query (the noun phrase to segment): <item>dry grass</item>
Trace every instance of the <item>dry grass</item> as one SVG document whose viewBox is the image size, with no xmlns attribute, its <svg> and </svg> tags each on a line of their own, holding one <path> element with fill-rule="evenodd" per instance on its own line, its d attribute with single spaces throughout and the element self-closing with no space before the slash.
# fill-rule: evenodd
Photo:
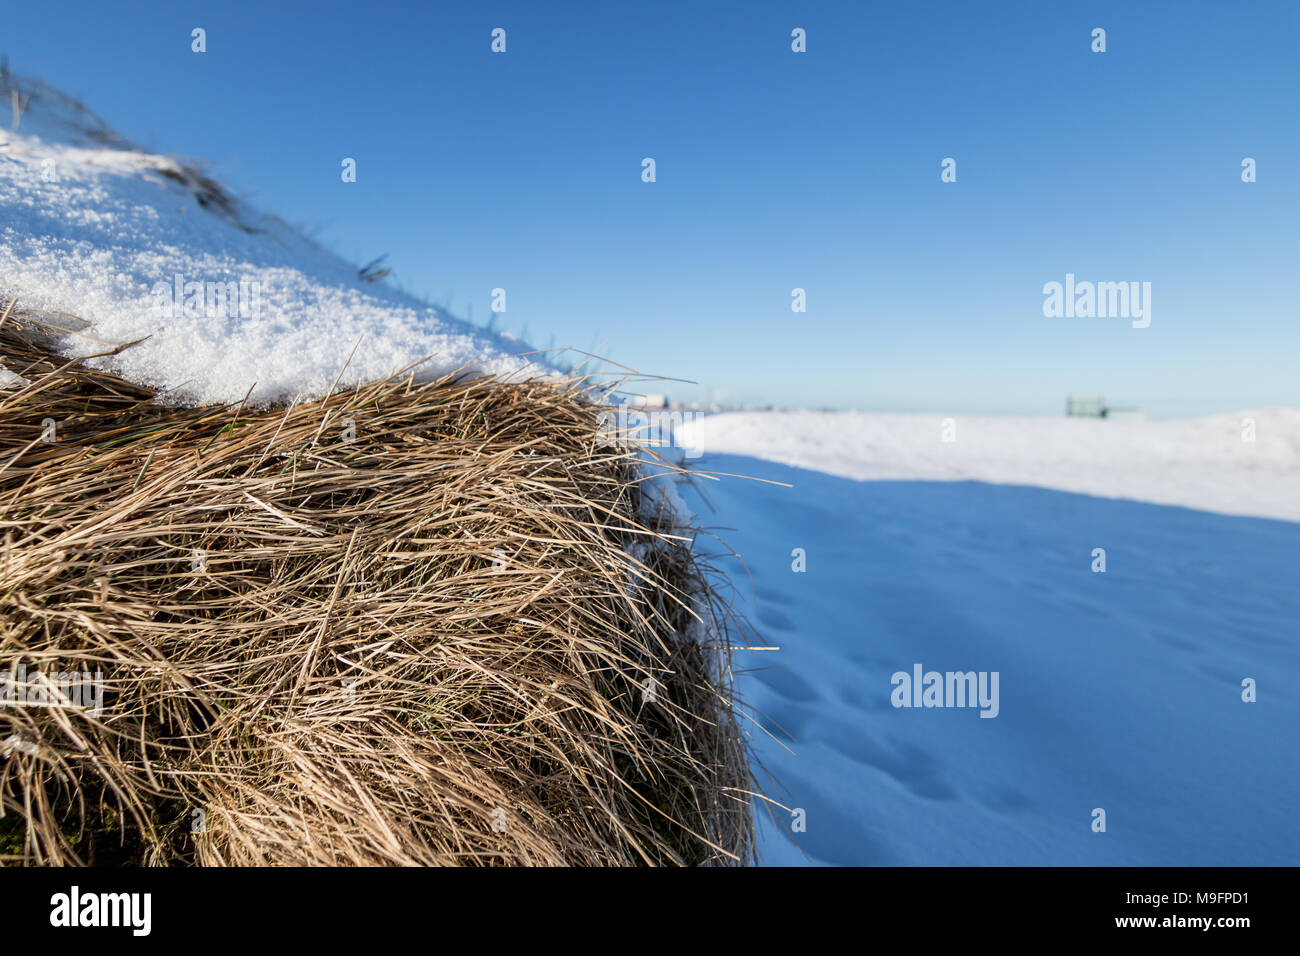
<svg viewBox="0 0 1300 956">
<path fill-rule="evenodd" d="M 285 409 L 168 408 L 151 391 L 54 354 L 12 316 L 0 328 L 0 362 L 31 382 L 0 393 L 0 680 L 22 662 L 29 672 L 101 671 L 106 695 L 99 718 L 69 706 L 0 707 L 0 855 L 35 864 L 682 864 L 748 862 L 752 853 L 749 768 L 731 706 L 727 613 L 668 517 L 649 509 L 634 451 L 604 438 L 582 387 L 401 377 Z M 48 419 L 56 422 L 56 441 L 41 439 Z"/>
</svg>

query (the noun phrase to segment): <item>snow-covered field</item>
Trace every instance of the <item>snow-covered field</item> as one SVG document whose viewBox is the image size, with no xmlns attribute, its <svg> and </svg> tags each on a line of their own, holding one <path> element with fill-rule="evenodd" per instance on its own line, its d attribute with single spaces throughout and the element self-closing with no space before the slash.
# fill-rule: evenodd
<svg viewBox="0 0 1300 956">
<path fill-rule="evenodd" d="M 421 370 L 428 375 L 466 368 L 491 374 L 542 375 L 546 372 L 517 355 L 529 347 L 506 336 L 496 336 L 452 318 L 384 284 L 360 281 L 357 268 L 321 248 L 278 220 L 237 203 L 231 211 L 177 160 L 103 142 L 114 137 L 95 116 L 80 111 L 54 91 L 29 83 L 34 91 L 15 133 L 0 133 L 0 313 L 14 296 L 22 308 L 68 314 L 90 323 L 84 338 L 69 338 L 65 351 L 83 356 L 147 336 L 146 342 L 97 363 L 131 380 L 167 388 L 170 398 L 187 403 L 239 402 L 252 387 L 250 402 L 318 397 L 326 392 L 347 363 L 339 383 L 344 386 L 373 381 L 427 358 Z"/>
<path fill-rule="evenodd" d="M 944 443 L 937 415 L 721 414 L 698 422 L 681 443 L 706 450 L 694 467 L 787 483 L 697 479 L 684 497 L 741 558 L 722 562 L 762 642 L 781 650 L 741 652 L 739 689 L 756 715 L 753 740 L 784 808 L 763 821 L 765 862 L 845 864 L 1296 864 L 1300 853 L 1300 587 L 1296 587 L 1300 546 L 1300 412 L 1279 410 L 1189 422 L 1111 422 L 1037 418 L 955 418 L 955 441 Z M 996 717 L 981 717 L 981 707 L 896 707 L 896 673 L 939 672 L 997 674 Z M 1255 442 L 1241 441 L 1242 418 L 1255 418 Z M 1257 702 L 1243 701 L 1245 679 L 1255 681 Z M 1105 810 L 1105 832 L 1094 832 L 1095 810 Z"/>
<path fill-rule="evenodd" d="M 857 480 L 970 480 L 1041 487 L 1234 514 L 1300 520 L 1300 409 L 1265 409 L 1198 419 L 1113 421 L 1090 418 L 994 417 L 805 412 L 721 414 L 692 419 L 683 430 L 681 442 L 691 448 L 754 456 Z"/>
</svg>

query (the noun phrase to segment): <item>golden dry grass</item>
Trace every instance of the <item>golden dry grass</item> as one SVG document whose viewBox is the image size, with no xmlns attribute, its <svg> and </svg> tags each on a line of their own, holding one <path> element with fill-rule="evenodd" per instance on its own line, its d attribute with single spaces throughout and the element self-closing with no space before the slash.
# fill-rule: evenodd
<svg viewBox="0 0 1300 956">
<path fill-rule="evenodd" d="M 609 441 L 579 381 L 561 387 L 407 375 L 287 408 L 167 407 L 149 390 L 56 355 L 38 340 L 39 326 L 11 316 L 0 328 L 0 361 L 31 384 L 0 390 L 0 680 L 23 663 L 29 672 L 101 672 L 106 696 L 99 718 L 66 706 L 0 708 L 0 855 L 31 864 L 368 865 L 411 864 L 683 864 L 748 862 L 752 857 L 751 776 L 731 702 L 727 613 L 670 518 L 649 507 L 636 450 Z"/>
</svg>

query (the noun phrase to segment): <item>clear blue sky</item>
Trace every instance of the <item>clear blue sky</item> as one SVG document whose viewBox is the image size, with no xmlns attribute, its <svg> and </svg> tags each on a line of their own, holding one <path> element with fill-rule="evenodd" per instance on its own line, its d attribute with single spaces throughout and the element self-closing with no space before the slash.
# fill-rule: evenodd
<svg viewBox="0 0 1300 956">
<path fill-rule="evenodd" d="M 647 372 L 699 381 L 700 387 L 664 386 L 671 396 L 899 411 L 1059 413 L 1066 392 L 1091 392 L 1165 416 L 1300 403 L 1300 4 L 1292 2 L 952 3 L 330 3 L 43 3 L 5 3 L 0 42 L 13 67 L 80 96 L 125 136 L 160 151 L 205 158 L 236 192 L 296 223 L 354 261 L 386 253 L 404 288 L 484 321 L 494 286 L 508 290 L 504 329 L 591 350 Z M 1042 286 L 1070 272 L 1083 280 L 1152 282 L 1152 326 L 1138 330 L 1122 319 L 1044 318 Z M 507 53 L 490 53 L 491 28 L 507 29 Z M 341 183 L 340 160 L 357 159 L 358 182 Z M 957 159 L 957 183 L 940 182 L 942 158 Z M 206 29 L 208 53 L 190 52 L 192 28 Z M 808 53 L 790 51 L 792 28 L 806 28 Z M 807 313 L 791 312 L 791 288 L 807 289 Z M 1090 51 L 1092 28 L 1107 29 L 1107 53 Z M 657 183 L 641 182 L 641 159 L 656 159 Z M 1241 182 L 1241 160 L 1257 160 L 1258 182 Z"/>
</svg>

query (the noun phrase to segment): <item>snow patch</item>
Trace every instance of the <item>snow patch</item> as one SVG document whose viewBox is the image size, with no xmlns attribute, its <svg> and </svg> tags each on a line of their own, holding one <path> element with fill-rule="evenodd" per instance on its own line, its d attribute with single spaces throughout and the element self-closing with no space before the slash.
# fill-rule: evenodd
<svg viewBox="0 0 1300 956">
<path fill-rule="evenodd" d="M 165 389 L 164 399 L 180 403 L 239 402 L 252 387 L 252 403 L 324 396 L 347 362 L 340 387 L 375 381 L 429 357 L 420 374 L 435 375 L 461 370 L 519 378 L 547 378 L 557 374 L 519 354 L 529 350 L 519 342 L 469 325 L 383 284 L 362 282 L 356 267 L 325 251 L 278 220 L 234 202 L 200 172 L 173 159 L 129 148 L 94 115 L 42 85 L 20 80 L 16 85 L 34 90 L 17 132 L 0 138 L 0 309 L 15 297 L 20 308 L 67 313 L 87 321 L 92 341 L 70 335 L 58 344 L 63 353 L 87 355 L 148 336 L 144 343 L 90 363 L 134 381 Z M 230 285 L 257 291 L 256 306 L 213 297 Z M 162 292 L 179 287 L 179 298 Z"/>
</svg>

